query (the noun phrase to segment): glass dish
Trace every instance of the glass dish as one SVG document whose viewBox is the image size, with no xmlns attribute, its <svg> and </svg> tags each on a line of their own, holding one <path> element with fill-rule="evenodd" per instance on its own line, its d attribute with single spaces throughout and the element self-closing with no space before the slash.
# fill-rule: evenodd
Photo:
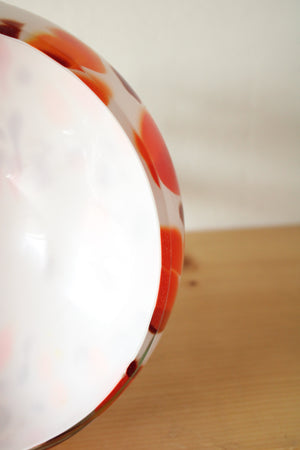
<svg viewBox="0 0 300 450">
<path fill-rule="evenodd" d="M 0 230 L 1 301 L 0 306 L 0 449 L 19 450 L 26 448 L 49 448 L 76 432 L 110 405 L 132 380 L 147 360 L 165 327 L 173 305 L 182 268 L 184 227 L 183 212 L 178 183 L 168 151 L 155 123 L 134 91 L 112 66 L 79 40 L 51 23 L 30 13 L 0 2 L 0 203 L 2 222 Z"/>
</svg>

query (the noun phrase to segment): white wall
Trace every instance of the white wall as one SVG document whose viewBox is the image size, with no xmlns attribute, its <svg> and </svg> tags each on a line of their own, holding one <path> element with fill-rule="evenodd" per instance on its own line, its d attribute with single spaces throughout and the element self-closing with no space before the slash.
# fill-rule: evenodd
<svg viewBox="0 0 300 450">
<path fill-rule="evenodd" d="M 300 2 L 295 0 L 122 0 L 6 0 L 12 4 L 25 8 L 52 20 L 84 41 L 101 54 L 121 72 L 139 94 L 156 120 L 166 140 L 176 167 L 181 185 L 188 229 L 226 228 L 300 222 L 300 101 L 299 97 L 300 51 Z"/>
</svg>

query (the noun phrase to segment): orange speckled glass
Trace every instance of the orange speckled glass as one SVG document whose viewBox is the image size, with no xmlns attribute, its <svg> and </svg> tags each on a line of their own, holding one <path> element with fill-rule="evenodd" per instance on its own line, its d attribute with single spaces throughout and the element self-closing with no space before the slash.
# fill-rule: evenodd
<svg viewBox="0 0 300 450">
<path fill-rule="evenodd" d="M 167 323 L 175 300 L 182 268 L 184 237 L 183 211 L 177 177 L 165 143 L 154 121 L 132 88 L 111 65 L 75 37 L 42 18 L 0 2 L 0 95 L 3 99 L 0 111 L 0 207 L 8 217 L 7 229 L 12 229 L 8 237 L 0 234 L 0 240 L 6 260 L 10 260 L 11 247 L 1 242 L 18 242 L 17 236 L 22 236 L 21 251 L 12 247 L 16 255 L 11 264 L 24 287 L 1 273 L 0 288 L 12 293 L 12 304 L 21 305 L 16 320 L 16 306 L 7 309 L 8 299 L 1 299 L 0 308 L 0 447 L 9 450 L 29 448 L 48 448 L 72 435 L 109 406 L 128 385 L 146 362 Z M 35 331 L 33 339 L 26 330 L 16 334 L 19 324 L 28 317 Z M 103 390 L 86 393 L 87 386 L 97 383 L 97 377 Z M 24 405 L 24 410 L 15 411 L 13 391 Z M 40 335 L 45 349 L 35 346 Z M 124 320 L 120 334 L 110 334 L 110 330 L 118 330 Z M 112 325 L 107 326 L 103 311 L 108 315 Z M 91 326 L 82 327 L 82 316 Z M 123 292 L 129 292 L 125 300 L 120 300 Z M 30 397 L 34 384 L 36 399 Z M 100 282 L 97 276 L 98 265 L 101 269 Z M 87 394 L 92 400 L 84 404 Z M 81 402 L 85 406 L 76 414 Z M 97 327 L 105 330 L 98 335 Z M 74 380 L 71 373 L 78 372 Z M 34 364 L 34 375 L 30 365 Z"/>
</svg>

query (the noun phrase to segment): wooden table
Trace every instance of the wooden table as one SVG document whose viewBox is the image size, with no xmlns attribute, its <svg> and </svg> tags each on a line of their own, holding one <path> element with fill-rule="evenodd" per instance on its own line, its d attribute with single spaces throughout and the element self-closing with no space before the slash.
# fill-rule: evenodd
<svg viewBox="0 0 300 450">
<path fill-rule="evenodd" d="M 300 449 L 300 227 L 282 228 L 193 233 L 187 235 L 185 268 L 178 299 L 166 331 L 147 365 L 112 407 L 78 434 L 56 448 L 60 450 L 180 449 L 238 450 L 243 449 Z"/>
</svg>

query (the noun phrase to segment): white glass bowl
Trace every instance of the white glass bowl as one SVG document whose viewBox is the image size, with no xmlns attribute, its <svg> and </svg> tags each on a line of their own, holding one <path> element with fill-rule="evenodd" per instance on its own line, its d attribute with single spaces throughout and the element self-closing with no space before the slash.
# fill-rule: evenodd
<svg viewBox="0 0 300 450">
<path fill-rule="evenodd" d="M 153 120 L 134 92 L 118 72 L 89 48 L 72 36 L 49 22 L 22 10 L 0 3 L 0 206 L 1 216 L 0 239 L 0 448 L 18 450 L 36 447 L 46 448 L 66 438 L 106 408 L 129 383 L 149 355 L 165 326 L 174 302 L 182 266 L 183 244 L 183 215 L 178 183 L 166 146 Z"/>
</svg>

